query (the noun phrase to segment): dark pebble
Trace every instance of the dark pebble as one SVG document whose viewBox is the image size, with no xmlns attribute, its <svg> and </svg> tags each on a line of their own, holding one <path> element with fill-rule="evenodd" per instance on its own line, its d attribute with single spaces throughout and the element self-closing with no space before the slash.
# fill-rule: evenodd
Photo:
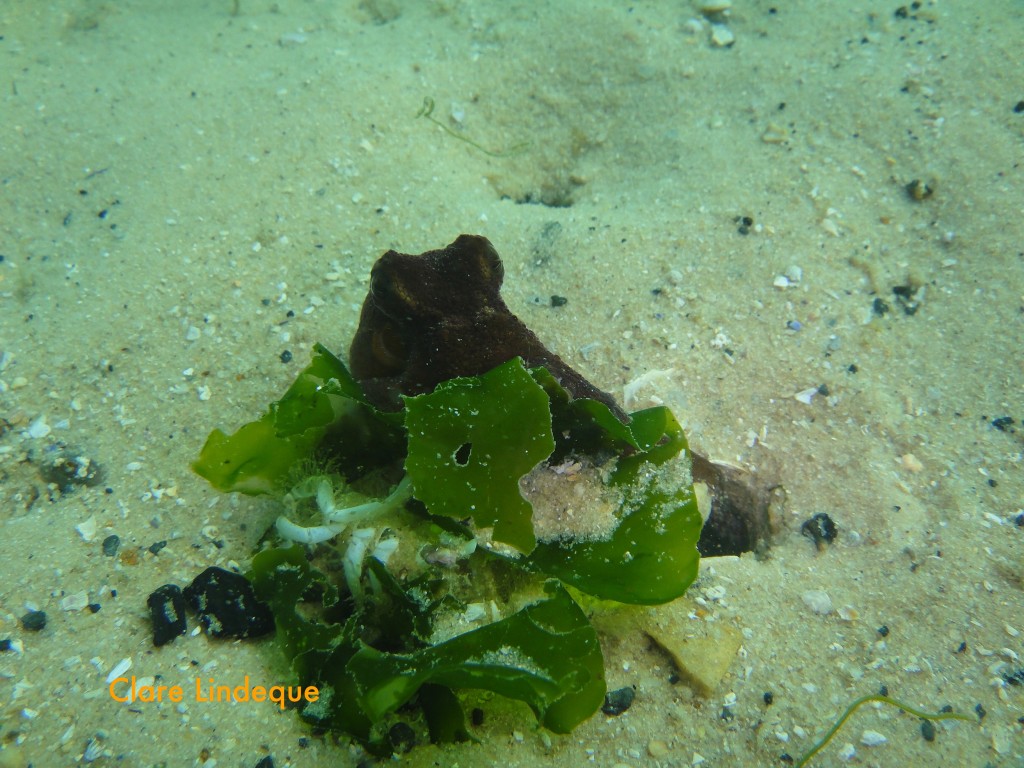
<svg viewBox="0 0 1024 768">
<path fill-rule="evenodd" d="M 93 614 L 98 613 L 101 609 L 101 604 L 97 603 L 91 603 L 87 606 L 89 611 Z"/>
<path fill-rule="evenodd" d="M 1003 675 L 1003 679 L 1008 685 L 1015 686 L 1024 686 L 1024 666 L 1012 673 L 1007 673 Z"/>
<path fill-rule="evenodd" d="M 880 298 L 874 298 L 872 305 L 872 309 L 875 314 L 879 316 L 883 316 L 890 311 L 890 307 L 886 301 Z"/>
<path fill-rule="evenodd" d="M 280 359 L 282 363 L 288 363 L 292 361 L 293 357 L 292 352 L 288 350 L 284 350 L 280 355 Z"/>
<path fill-rule="evenodd" d="M 47 617 L 45 611 L 30 611 L 21 617 L 20 623 L 25 630 L 30 631 L 40 631 L 45 628 L 47 621 Z"/>
<path fill-rule="evenodd" d="M 991 425 L 1001 431 L 1013 431 L 1012 428 L 1016 421 L 1011 416 L 1001 416 L 1003 417 L 998 417 L 992 420 Z"/>
<path fill-rule="evenodd" d="M 1013 109 L 1013 112 L 1019 114 L 1024 112 L 1024 100 L 1023 100 L 1016 103 Z"/>
<path fill-rule="evenodd" d="M 477 707 L 472 709 L 471 714 L 471 724 L 478 727 L 483 725 L 485 716 L 484 711 L 482 708 Z"/>
<path fill-rule="evenodd" d="M 148 548 L 150 553 L 156 555 L 164 548 L 168 545 L 166 540 L 161 540 L 153 544 Z"/>
<path fill-rule="evenodd" d="M 978 703 L 975 708 L 975 711 L 980 721 L 984 719 L 987 714 L 987 712 L 981 703 Z"/>
<path fill-rule="evenodd" d="M 887 637 L 890 631 L 887 625 L 881 625 L 877 630 L 878 634 L 882 637 Z"/>
<path fill-rule="evenodd" d="M 147 604 L 153 624 L 153 642 L 155 646 L 160 647 L 172 641 L 177 637 L 186 633 L 187 629 L 185 614 L 185 601 L 181 590 L 176 584 L 165 584 L 150 594 L 147 600 Z"/>
<path fill-rule="evenodd" d="M 933 742 L 936 734 L 936 730 L 933 722 L 929 720 L 923 720 L 921 723 L 921 733 L 924 739 L 929 742 Z"/>
<path fill-rule="evenodd" d="M 6 652 L 11 650 L 12 644 L 10 638 L 0 639 L 0 652 Z"/>
<path fill-rule="evenodd" d="M 262 758 L 255 764 L 254 768 L 275 768 L 275 764 L 273 759 L 271 755 L 267 755 Z"/>
<path fill-rule="evenodd" d="M 189 605 L 197 614 L 200 622 L 209 634 L 215 637 L 233 637 L 238 638 L 257 637 L 274 632 L 274 621 L 269 607 L 258 600 L 250 583 L 244 576 L 216 567 L 210 567 L 198 576 L 183 592 Z"/>
<path fill-rule="evenodd" d="M 102 550 L 104 555 L 110 557 L 116 556 L 120 545 L 120 537 L 113 533 L 105 538 L 102 543 Z"/>
<path fill-rule="evenodd" d="M 388 734 L 389 740 L 395 753 L 407 753 L 416 745 L 416 736 L 415 732 L 411 726 L 404 722 L 398 722 L 389 729 Z"/>
<path fill-rule="evenodd" d="M 607 693 L 603 704 L 601 710 L 605 715 L 616 716 L 621 715 L 629 709 L 635 698 L 635 690 L 631 687 L 627 686 Z"/>
<path fill-rule="evenodd" d="M 801 525 L 801 533 L 813 540 L 820 550 L 835 540 L 838 534 L 838 529 L 835 523 L 829 515 L 825 513 L 818 513 Z"/>
<path fill-rule="evenodd" d="M 774 696 L 772 691 L 766 691 L 763 695 L 763 700 L 765 704 L 770 706 L 774 701 Z"/>
<path fill-rule="evenodd" d="M 557 295 L 551 295 L 550 299 L 550 303 L 552 307 L 560 307 L 565 305 L 568 303 L 568 299 L 565 297 Z"/>
</svg>

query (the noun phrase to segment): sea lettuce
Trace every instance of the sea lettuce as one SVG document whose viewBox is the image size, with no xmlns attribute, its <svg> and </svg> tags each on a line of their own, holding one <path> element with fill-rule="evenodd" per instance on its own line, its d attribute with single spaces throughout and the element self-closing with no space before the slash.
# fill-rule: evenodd
<svg viewBox="0 0 1024 768">
<path fill-rule="evenodd" d="M 682 595 L 697 573 L 700 520 L 687 467 L 685 435 L 668 408 L 637 411 L 625 424 L 600 401 L 571 398 L 545 368 L 526 369 L 518 357 L 482 375 L 447 381 L 428 394 L 405 398 L 402 411 L 384 414 L 371 406 L 342 362 L 318 344 L 310 364 L 264 416 L 229 435 L 214 430 L 193 467 L 217 489 L 307 499 L 339 533 L 333 545 L 308 552 L 299 545 L 266 549 L 254 557 L 250 580 L 276 616 L 279 646 L 301 684 L 321 687 L 322 699 L 306 707 L 302 715 L 319 726 L 347 733 L 378 754 L 390 752 L 389 727 L 415 704 L 421 708 L 432 739 L 440 741 L 469 738 L 456 689 L 479 688 L 525 702 L 548 729 L 566 733 L 598 709 L 604 694 L 603 664 L 596 634 L 567 586 L 601 599 L 644 605 L 668 602 Z M 594 539 L 565 534 L 537 540 L 531 503 L 520 492 L 520 480 L 536 468 L 574 461 L 577 456 L 602 469 L 579 482 L 599 483 L 617 503 L 612 529 Z M 357 498 L 384 499 L 398 481 L 412 492 L 404 506 L 362 523 L 362 549 L 352 549 L 344 491 L 358 490 Z M 386 530 L 405 554 L 394 571 L 387 555 L 363 556 Z M 335 493 L 290 494 L 312 475 L 335 479 Z M 346 580 L 326 575 L 340 571 L 338 560 L 345 560 Z"/>
<path fill-rule="evenodd" d="M 400 458 L 405 452 L 405 438 L 400 414 L 383 414 L 369 405 L 360 387 L 340 360 L 318 343 L 314 348 L 311 362 L 299 375 L 281 399 L 271 404 L 262 418 L 245 425 L 229 436 L 217 428 L 210 434 L 198 458 L 192 465 L 194 471 L 220 491 L 253 494 L 282 494 L 288 490 L 283 483 L 301 466 L 320 456 L 347 474 L 359 475 Z"/>
<path fill-rule="evenodd" d="M 532 508 L 519 492 L 518 480 L 551 454 L 555 446 L 551 428 L 550 400 L 525 369 L 518 357 L 480 376 L 454 379 L 443 383 L 429 394 L 404 398 L 409 445 L 405 468 L 413 482 L 413 494 L 434 514 L 458 518 L 471 516 L 478 527 L 494 527 L 494 539 L 510 544 L 523 552 L 530 552 L 536 543 L 532 521 Z"/>
</svg>

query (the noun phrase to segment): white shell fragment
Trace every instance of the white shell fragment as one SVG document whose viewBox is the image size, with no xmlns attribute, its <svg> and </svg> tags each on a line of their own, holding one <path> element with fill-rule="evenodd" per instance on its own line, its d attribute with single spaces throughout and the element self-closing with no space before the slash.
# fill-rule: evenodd
<svg viewBox="0 0 1024 768">
<path fill-rule="evenodd" d="M 84 590 L 74 594 L 65 596 L 60 602 L 61 609 L 68 612 L 72 612 L 79 611 L 88 606 L 89 602 L 88 595 Z"/>
<path fill-rule="evenodd" d="M 45 415 L 40 415 L 30 423 L 26 431 L 27 436 L 34 439 L 39 439 L 48 436 L 51 431 L 51 427 L 47 423 Z"/>
<path fill-rule="evenodd" d="M 107 676 L 106 681 L 108 684 L 120 677 L 131 668 L 132 664 L 131 658 L 124 658 L 116 665 L 111 669 Z"/>
<path fill-rule="evenodd" d="M 75 529 L 85 542 L 91 542 L 95 537 L 97 530 L 97 523 L 94 515 L 75 526 Z"/>
<path fill-rule="evenodd" d="M 810 405 L 815 395 L 819 394 L 819 387 L 813 387 L 801 391 L 793 395 L 794 399 L 806 405 Z"/>
<path fill-rule="evenodd" d="M 823 590 L 807 590 L 802 595 L 802 599 L 805 605 L 816 614 L 823 615 L 829 614 L 833 609 L 832 601 L 828 593 Z"/>
<path fill-rule="evenodd" d="M 887 742 L 887 738 L 882 734 L 873 730 L 864 730 L 861 736 L 860 742 L 865 746 L 872 747 L 879 746 Z"/>
</svg>

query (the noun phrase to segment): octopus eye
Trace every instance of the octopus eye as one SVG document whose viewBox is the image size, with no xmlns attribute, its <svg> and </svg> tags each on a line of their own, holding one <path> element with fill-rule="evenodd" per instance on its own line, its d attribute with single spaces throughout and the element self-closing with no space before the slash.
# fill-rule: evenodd
<svg viewBox="0 0 1024 768">
<path fill-rule="evenodd" d="M 383 374 L 389 375 L 397 374 L 403 370 L 407 361 L 408 353 L 406 346 L 397 331 L 389 324 L 371 334 L 371 352 L 374 359 L 381 366 Z"/>
</svg>

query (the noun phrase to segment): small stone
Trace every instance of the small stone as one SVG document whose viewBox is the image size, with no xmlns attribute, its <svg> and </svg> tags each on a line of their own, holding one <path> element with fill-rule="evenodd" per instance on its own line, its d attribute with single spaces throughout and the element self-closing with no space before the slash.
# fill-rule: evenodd
<svg viewBox="0 0 1024 768">
<path fill-rule="evenodd" d="M 181 590 L 176 584 L 165 584 L 151 593 L 147 599 L 147 604 L 153 624 L 153 640 L 154 646 L 159 647 L 171 642 L 177 637 L 186 633 L 187 629 L 187 624 L 185 616 L 185 600 Z"/>
<path fill-rule="evenodd" d="M 652 740 L 648 743 L 647 748 L 648 754 L 655 759 L 661 759 L 667 757 L 670 751 L 666 742 L 661 740 Z"/>
<path fill-rule="evenodd" d="M 635 690 L 631 687 L 627 686 L 607 693 L 601 709 L 604 714 L 611 716 L 617 716 L 622 714 L 627 711 L 633 702 L 635 697 Z"/>
<path fill-rule="evenodd" d="M 922 736 L 926 741 L 931 742 L 935 741 L 936 731 L 933 721 L 927 720 L 922 720 L 921 725 L 921 730 Z"/>
<path fill-rule="evenodd" d="M 47 621 L 47 616 L 44 611 L 34 610 L 27 613 L 21 617 L 20 622 L 23 628 L 28 631 L 38 632 L 45 628 Z"/>
<path fill-rule="evenodd" d="M 711 41 L 714 46 L 723 48 L 730 47 L 735 43 L 735 35 L 725 24 L 711 23 Z"/>
<path fill-rule="evenodd" d="M 104 555 L 110 557 L 116 556 L 120 545 L 120 537 L 113 533 L 105 538 L 102 543 L 102 550 Z"/>
<path fill-rule="evenodd" d="M 198 340 L 201 336 L 201 330 L 195 326 L 189 326 L 186 332 L 185 337 L 186 341 L 190 341 L 190 342 Z"/>
<path fill-rule="evenodd" d="M 913 453 L 906 453 L 901 458 L 901 463 L 903 468 L 908 471 L 915 473 L 921 472 L 924 468 L 924 467 L 920 460 L 915 457 Z"/>
<path fill-rule="evenodd" d="M 250 583 L 244 576 L 211 566 L 198 576 L 184 591 L 185 598 L 198 615 L 200 622 L 211 636 L 244 638 L 261 636 L 274 631 L 274 619 L 268 606 L 258 600 Z"/>
<path fill-rule="evenodd" d="M 805 605 L 816 614 L 825 615 L 831 613 L 833 606 L 830 596 L 823 590 L 807 590 L 802 595 L 802 599 Z"/>
</svg>

